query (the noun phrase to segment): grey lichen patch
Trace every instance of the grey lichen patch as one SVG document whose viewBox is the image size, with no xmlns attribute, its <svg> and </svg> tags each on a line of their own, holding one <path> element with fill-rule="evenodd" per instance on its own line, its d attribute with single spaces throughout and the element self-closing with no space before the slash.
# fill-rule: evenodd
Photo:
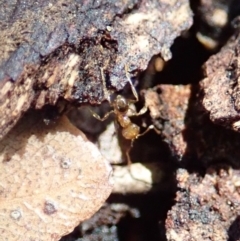
<svg viewBox="0 0 240 241">
<path fill-rule="evenodd" d="M 50 215 L 51 215 L 57 212 L 57 209 L 56 204 L 51 201 L 45 201 L 44 205 L 44 209 L 43 210 L 45 214 Z"/>
<path fill-rule="evenodd" d="M 22 215 L 21 211 L 18 209 L 14 209 L 16 210 L 12 210 L 10 214 L 10 217 L 15 220 L 17 220 L 17 221 L 21 219 Z"/>
</svg>

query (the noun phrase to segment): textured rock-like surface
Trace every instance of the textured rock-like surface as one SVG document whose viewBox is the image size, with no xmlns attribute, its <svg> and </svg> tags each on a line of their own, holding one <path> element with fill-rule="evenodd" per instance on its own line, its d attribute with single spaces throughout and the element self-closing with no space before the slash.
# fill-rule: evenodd
<svg viewBox="0 0 240 241">
<path fill-rule="evenodd" d="M 45 125 L 40 115 L 33 113 L 27 116 L 18 124 L 9 133 L 0 143 L 0 214 L 0 240 L 9 241 L 30 241 L 34 240 L 43 241 L 58 241 L 62 235 L 71 232 L 78 223 L 88 218 L 96 212 L 101 206 L 109 195 L 112 189 L 112 184 L 110 179 L 111 173 L 110 167 L 94 145 L 87 140 L 82 133 L 70 124 L 68 120 L 64 117 L 55 124 Z"/>
<path fill-rule="evenodd" d="M 179 190 L 176 197 L 176 203 L 168 213 L 168 216 L 166 222 L 167 239 L 173 241 L 190 241 L 196 240 L 200 241 L 213 240 L 223 241 L 230 240 L 239 240 L 239 228 L 240 194 L 239 189 L 240 185 L 239 178 L 239 170 L 219 168 L 219 170 L 209 169 L 204 178 L 199 177 L 195 174 L 189 174 L 185 169 L 178 169 L 177 176 Z"/>
<path fill-rule="evenodd" d="M 236 167 L 240 167 L 240 137 L 239 133 L 221 126 L 215 124 L 209 119 L 209 115 L 206 111 L 202 104 L 203 93 L 201 91 L 198 85 L 159 85 L 158 88 L 154 87 L 155 99 L 159 99 L 154 104 L 150 106 L 150 115 L 152 116 L 154 125 L 161 131 L 161 135 L 166 143 L 168 148 L 177 160 L 182 162 L 185 167 L 193 168 L 198 171 L 202 168 L 206 168 L 215 163 L 227 163 Z M 148 92 L 145 96 L 146 102 L 148 102 Z M 161 155 L 166 156 L 167 152 Z M 160 142 L 155 144 L 160 146 Z"/>
<path fill-rule="evenodd" d="M 206 109 L 210 115 L 210 119 L 215 123 L 226 126 L 236 131 L 240 131 L 240 114 L 239 87 L 240 65 L 239 63 L 240 55 L 239 43 L 240 35 L 236 35 L 229 42 L 219 53 L 213 56 L 206 62 L 205 69 L 207 77 L 202 81 L 202 88 L 204 93 L 203 104 Z"/>
<path fill-rule="evenodd" d="M 130 71 L 145 69 L 152 55 L 161 53 L 165 60 L 171 58 L 170 48 L 176 37 L 192 25 L 192 14 L 187 0 L 172 1 L 139 1 L 135 0 L 121 1 L 80 1 L 63 0 L 25 1 L 10 1 L 0 2 L 0 28 L 1 32 L 0 47 L 0 113 L 2 117 L 0 124 L 0 137 L 4 136 L 11 127 L 15 124 L 18 119 L 31 105 L 36 108 L 40 108 L 46 104 L 55 104 L 60 97 L 71 102 L 96 104 L 101 102 L 104 98 L 102 88 L 99 67 L 104 67 L 106 76 L 110 84 L 118 90 L 124 87 L 126 78 L 124 68 L 125 63 L 129 66 Z"/>
</svg>

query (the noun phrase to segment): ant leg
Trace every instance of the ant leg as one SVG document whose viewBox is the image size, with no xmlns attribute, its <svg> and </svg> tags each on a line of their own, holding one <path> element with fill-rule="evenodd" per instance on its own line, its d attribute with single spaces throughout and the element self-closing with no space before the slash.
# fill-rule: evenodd
<svg viewBox="0 0 240 241">
<path fill-rule="evenodd" d="M 130 152 L 133 146 L 133 143 L 135 139 L 132 139 L 131 141 L 131 145 L 129 147 L 126 151 L 127 163 L 127 164 L 129 168 L 132 163 L 130 156 Z"/>
<path fill-rule="evenodd" d="M 149 125 L 151 126 L 147 126 L 149 127 L 143 132 L 139 134 L 138 134 L 136 138 L 140 138 L 139 137 L 144 135 L 150 131 L 151 130 L 156 128 L 152 125 Z"/>
<path fill-rule="evenodd" d="M 140 101 L 139 100 L 139 98 L 136 90 L 132 83 L 131 79 L 128 73 L 128 68 L 126 64 L 125 67 L 125 71 L 127 79 L 131 87 L 131 89 L 135 98 L 136 98 L 133 103 Z"/>
<path fill-rule="evenodd" d="M 142 115 L 146 113 L 148 109 L 147 106 L 143 106 L 143 107 L 137 114 L 136 112 L 136 116 Z"/>
<path fill-rule="evenodd" d="M 160 135 L 162 133 L 157 129 L 156 129 L 154 125 L 152 125 L 148 126 L 148 127 L 144 132 L 137 135 L 136 139 L 139 138 L 139 137 L 144 135 L 150 131 L 150 130 L 154 130 L 156 133 Z"/>
<path fill-rule="evenodd" d="M 93 117 L 101 121 L 102 121 L 106 120 L 109 116 L 110 114 L 114 112 L 114 110 L 112 110 L 107 113 L 101 118 L 98 114 L 94 112 L 90 109 L 88 110 L 92 113 Z"/>
<path fill-rule="evenodd" d="M 130 116 L 138 116 L 142 115 L 146 113 L 148 109 L 147 106 L 145 106 L 138 112 L 137 112 L 131 108 L 128 109 L 131 111 L 129 115 Z"/>
</svg>

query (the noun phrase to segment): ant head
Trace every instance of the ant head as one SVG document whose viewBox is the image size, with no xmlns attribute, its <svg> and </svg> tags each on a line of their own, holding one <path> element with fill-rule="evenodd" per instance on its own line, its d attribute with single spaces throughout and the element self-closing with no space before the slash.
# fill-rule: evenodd
<svg viewBox="0 0 240 241">
<path fill-rule="evenodd" d="M 123 113 L 127 111 L 129 107 L 129 105 L 128 100 L 124 97 L 120 95 L 118 95 L 115 100 L 115 107 L 118 111 Z"/>
</svg>

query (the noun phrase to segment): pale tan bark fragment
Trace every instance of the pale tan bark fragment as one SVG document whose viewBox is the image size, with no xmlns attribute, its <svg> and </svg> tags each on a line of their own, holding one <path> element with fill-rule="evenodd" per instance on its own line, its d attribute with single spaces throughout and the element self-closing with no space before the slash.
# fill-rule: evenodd
<svg viewBox="0 0 240 241">
<path fill-rule="evenodd" d="M 56 241 L 60 239 L 62 235 L 69 233 L 80 222 L 88 218 L 96 212 L 101 206 L 110 193 L 112 188 L 112 184 L 110 178 L 111 172 L 111 168 L 93 144 L 89 142 L 81 132 L 70 124 L 68 120 L 64 117 L 55 124 L 45 125 L 41 118 L 38 114 L 34 114 L 23 119 L 0 143 L 0 228 L 1 240 L 14 241 L 28 241 L 32 240 L 45 241 Z"/>
</svg>

